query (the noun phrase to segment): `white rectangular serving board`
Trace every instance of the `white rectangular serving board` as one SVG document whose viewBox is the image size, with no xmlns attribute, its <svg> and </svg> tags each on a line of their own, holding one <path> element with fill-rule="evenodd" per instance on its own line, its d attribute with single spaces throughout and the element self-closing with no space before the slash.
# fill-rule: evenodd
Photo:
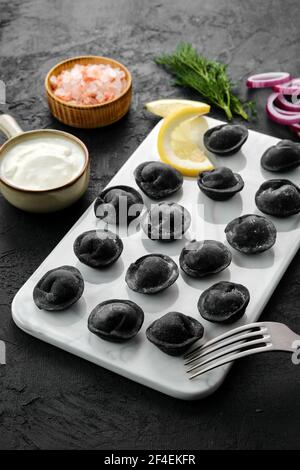
<svg viewBox="0 0 300 470">
<path fill-rule="evenodd" d="M 92 204 L 88 209 L 18 292 L 12 302 L 12 313 L 15 323 L 27 333 L 135 381 L 176 398 L 191 400 L 203 397 L 211 393 L 219 387 L 228 372 L 230 364 L 212 371 L 194 380 L 190 381 L 185 373 L 182 358 L 174 358 L 163 353 L 146 339 L 145 330 L 151 322 L 170 311 L 178 311 L 197 318 L 205 327 L 205 341 L 227 330 L 230 326 L 217 326 L 202 319 L 197 311 L 197 301 L 202 291 L 219 280 L 229 280 L 244 284 L 250 291 L 251 299 L 244 317 L 236 325 L 256 321 L 287 267 L 300 246 L 299 214 L 286 219 L 272 219 L 278 229 L 278 237 L 274 248 L 262 254 L 251 256 L 241 254 L 233 250 L 233 260 L 229 268 L 217 275 L 201 280 L 189 278 L 181 273 L 176 283 L 166 291 L 150 296 L 133 292 L 127 286 L 124 279 L 127 267 L 139 257 L 152 252 L 169 254 L 178 264 L 179 253 L 187 239 L 215 239 L 226 243 L 224 228 L 229 221 L 242 214 L 259 213 L 254 202 L 255 192 L 263 180 L 279 176 L 265 172 L 260 168 L 260 158 L 264 150 L 277 143 L 278 139 L 249 130 L 249 137 L 241 151 L 232 157 L 211 159 L 218 165 L 224 165 L 241 174 L 245 182 L 244 190 L 226 202 L 214 202 L 200 193 L 195 179 L 185 178 L 183 190 L 168 199 L 181 203 L 191 211 L 193 221 L 185 239 L 167 243 L 148 240 L 141 230 L 123 239 L 124 251 L 117 263 L 104 271 L 92 269 L 80 263 L 73 253 L 73 243 L 76 237 L 84 231 L 101 227 L 101 223 L 95 218 Z M 99 303 L 110 298 L 129 299 L 141 306 L 145 313 L 145 321 L 139 334 L 131 341 L 121 344 L 107 342 L 90 333 L 87 327 L 87 321 L 90 311 Z M 85 281 L 85 292 L 79 302 L 64 312 L 52 313 L 37 309 L 32 298 L 33 287 L 48 270 L 65 264 L 79 267 Z M 156 144 L 159 122 L 149 135 L 110 182 L 109 186 L 120 185 L 129 185 L 137 188 L 133 175 L 135 167 L 143 161 L 158 159 Z M 300 168 L 291 173 L 282 176 L 300 185 Z M 207 117 L 209 128 L 221 123 Z M 154 203 L 144 196 L 145 205 Z"/>
</svg>

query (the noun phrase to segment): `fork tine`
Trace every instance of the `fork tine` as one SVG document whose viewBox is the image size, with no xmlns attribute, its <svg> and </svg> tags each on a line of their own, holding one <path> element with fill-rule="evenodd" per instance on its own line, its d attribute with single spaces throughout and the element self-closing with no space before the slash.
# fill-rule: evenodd
<svg viewBox="0 0 300 470">
<path fill-rule="evenodd" d="M 185 366 L 213 352 L 230 345 L 241 341 L 245 341 L 253 337 L 264 335 L 267 331 L 266 327 L 262 329 L 258 331 L 252 331 L 240 334 L 237 334 L 226 339 L 226 338 L 215 343 L 212 346 L 204 348 L 204 353 L 201 349 L 199 355 L 193 356 L 191 355 L 188 361 L 185 362 Z"/>
<path fill-rule="evenodd" d="M 196 369 L 212 362 L 227 355 L 232 352 L 239 351 L 244 348 L 260 344 L 264 344 L 269 343 L 270 336 L 269 335 L 262 338 L 258 339 L 243 343 L 244 344 L 235 344 L 234 346 L 227 348 L 223 351 L 221 351 L 216 354 L 212 357 L 208 358 L 201 362 L 188 369 L 187 372 L 191 372 Z"/>
<path fill-rule="evenodd" d="M 195 352 L 199 350 L 199 349 L 203 349 L 214 344 L 215 343 L 234 335 L 243 331 L 247 330 L 251 330 L 254 328 L 260 328 L 265 326 L 264 323 L 260 322 L 255 322 L 257 323 L 248 324 L 238 327 L 220 335 L 207 342 L 203 345 L 198 346 L 198 347 L 191 351 L 187 352 L 184 356 L 184 358 L 187 358 Z"/>
<path fill-rule="evenodd" d="M 260 347 L 252 349 L 238 353 L 225 357 L 225 358 L 213 363 L 189 377 L 189 380 L 196 378 L 196 377 L 216 368 L 244 357 L 272 350 L 272 346 L 271 344 Z"/>
</svg>

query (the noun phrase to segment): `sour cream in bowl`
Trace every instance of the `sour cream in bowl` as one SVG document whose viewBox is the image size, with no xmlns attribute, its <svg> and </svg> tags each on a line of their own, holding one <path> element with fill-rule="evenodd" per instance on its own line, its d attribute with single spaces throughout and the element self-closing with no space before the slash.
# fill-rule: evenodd
<svg viewBox="0 0 300 470">
<path fill-rule="evenodd" d="M 4 197 L 15 206 L 21 209 L 33 212 L 49 212 L 61 209 L 73 203 L 84 193 L 87 188 L 89 177 L 89 159 L 88 152 L 84 144 L 73 135 L 60 131 L 44 129 L 36 131 L 22 132 L 21 130 L 6 142 L 0 150 L 0 188 Z M 11 117 L 2 115 L 0 119 L 0 125 L 3 131 L 3 120 Z"/>
<path fill-rule="evenodd" d="M 48 136 L 42 132 L 32 136 L 28 136 L 6 150 L 2 159 L 1 166 L 1 178 L 8 183 L 23 189 L 32 190 L 50 190 L 66 184 L 73 180 L 79 175 L 83 168 L 85 163 L 85 155 L 82 148 L 77 142 L 58 134 Z"/>
</svg>

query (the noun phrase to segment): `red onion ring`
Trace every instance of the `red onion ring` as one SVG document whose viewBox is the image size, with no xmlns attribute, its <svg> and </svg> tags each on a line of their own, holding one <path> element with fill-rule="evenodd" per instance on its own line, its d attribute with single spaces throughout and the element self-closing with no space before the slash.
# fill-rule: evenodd
<svg viewBox="0 0 300 470">
<path fill-rule="evenodd" d="M 287 95 L 300 94 L 300 77 L 296 78 L 294 78 L 288 82 L 283 84 L 284 85 L 278 84 L 273 85 L 273 90 L 280 93 L 284 95 Z"/>
<path fill-rule="evenodd" d="M 279 106 L 280 107 L 276 106 L 278 99 L 276 99 L 274 105 L 274 106 L 279 113 L 285 116 L 294 116 L 295 114 L 299 114 L 294 111 L 290 111 L 283 109 Z"/>
<path fill-rule="evenodd" d="M 281 94 L 279 94 L 277 100 L 276 100 L 282 107 L 284 109 L 288 111 L 291 111 L 296 112 L 300 111 L 300 99 L 297 100 L 297 103 L 293 103 L 287 100 L 285 96 Z"/>
<path fill-rule="evenodd" d="M 272 93 L 269 97 L 267 101 L 266 109 L 267 113 L 272 120 L 278 123 L 285 125 L 296 124 L 300 122 L 300 112 L 292 112 L 279 109 L 281 108 L 276 107 L 274 103 L 277 98 L 278 98 L 279 94 L 280 93 Z"/>
<path fill-rule="evenodd" d="M 291 81 L 291 77 L 289 73 L 283 72 L 270 72 L 266 73 L 263 73 L 250 76 L 247 80 L 246 84 L 248 88 L 258 88 L 273 87 L 273 86 L 282 84 Z"/>
</svg>

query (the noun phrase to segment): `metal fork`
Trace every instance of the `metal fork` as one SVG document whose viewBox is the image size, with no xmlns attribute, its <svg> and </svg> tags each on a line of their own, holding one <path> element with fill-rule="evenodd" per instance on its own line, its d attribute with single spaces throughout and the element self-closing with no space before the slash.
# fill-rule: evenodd
<svg viewBox="0 0 300 470">
<path fill-rule="evenodd" d="M 185 364 L 188 368 L 186 372 L 189 374 L 189 379 L 193 379 L 206 372 L 241 358 L 255 354 L 271 351 L 278 351 L 295 352 L 300 346 L 300 336 L 296 334 L 285 325 L 280 323 L 270 322 L 258 322 L 241 326 L 231 330 L 211 340 L 187 353 L 184 357 L 186 359 Z"/>
</svg>

